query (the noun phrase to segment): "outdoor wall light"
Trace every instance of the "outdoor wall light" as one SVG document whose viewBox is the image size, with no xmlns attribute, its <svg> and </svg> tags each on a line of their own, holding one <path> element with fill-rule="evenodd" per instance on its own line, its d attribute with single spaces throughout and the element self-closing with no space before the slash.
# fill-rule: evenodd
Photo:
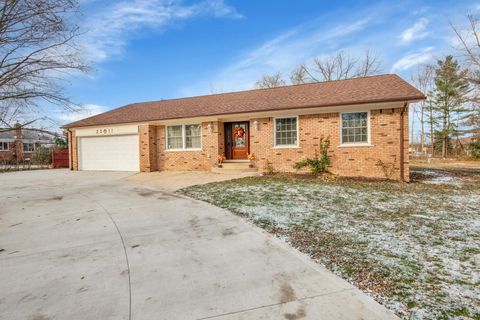
<svg viewBox="0 0 480 320">
<path fill-rule="evenodd" d="M 256 131 L 257 130 L 258 132 L 259 128 L 259 123 L 256 119 L 253 123 L 253 125 Z"/>
<path fill-rule="evenodd" d="M 210 134 L 211 133 L 213 132 L 213 123 L 211 122 L 209 122 L 207 127 Z"/>
</svg>

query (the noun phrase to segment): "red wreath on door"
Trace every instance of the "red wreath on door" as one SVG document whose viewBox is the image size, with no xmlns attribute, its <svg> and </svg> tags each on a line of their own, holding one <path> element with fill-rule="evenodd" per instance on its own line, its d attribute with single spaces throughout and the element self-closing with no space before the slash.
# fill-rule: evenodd
<svg viewBox="0 0 480 320">
<path fill-rule="evenodd" d="M 242 138 L 244 136 L 245 132 L 245 130 L 241 127 L 236 127 L 234 130 L 234 137 L 237 138 Z"/>
</svg>

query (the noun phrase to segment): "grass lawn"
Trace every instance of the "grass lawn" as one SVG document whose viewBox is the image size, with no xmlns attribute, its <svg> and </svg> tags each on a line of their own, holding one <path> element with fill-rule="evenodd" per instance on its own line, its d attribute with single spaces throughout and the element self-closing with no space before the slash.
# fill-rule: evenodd
<svg viewBox="0 0 480 320">
<path fill-rule="evenodd" d="M 191 187 L 181 190 L 186 195 L 212 203 L 249 219 L 256 224 L 282 238 L 326 267 L 354 284 L 405 319 L 480 319 L 480 183 L 457 184 L 453 185 L 414 183 L 404 186 L 396 183 L 341 180 L 327 182 L 320 179 L 302 179 L 291 177 L 267 176 L 263 177 L 252 177 Z"/>
</svg>

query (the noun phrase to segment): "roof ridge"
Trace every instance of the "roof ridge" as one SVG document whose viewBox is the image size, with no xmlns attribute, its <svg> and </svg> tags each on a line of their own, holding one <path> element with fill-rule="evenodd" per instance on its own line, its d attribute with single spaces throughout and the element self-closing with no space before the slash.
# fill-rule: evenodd
<svg viewBox="0 0 480 320">
<path fill-rule="evenodd" d="M 357 77 L 345 79 L 339 79 L 322 81 L 297 84 L 285 85 L 276 87 L 266 88 L 258 88 L 233 91 L 219 93 L 207 94 L 203 94 L 185 97 L 166 99 L 155 100 L 138 102 L 130 103 L 124 106 L 117 108 L 119 109 L 128 106 L 141 104 L 152 103 L 167 101 L 173 101 L 186 99 L 206 97 L 242 93 L 257 91 L 262 91 L 277 90 L 283 88 L 287 88 L 303 86 L 307 86 L 316 85 L 335 82 L 343 82 L 348 81 L 361 80 L 371 78 L 390 76 L 395 76 L 401 79 L 398 75 L 389 73 L 384 73 L 386 74 L 370 75 L 361 77 Z"/>
<path fill-rule="evenodd" d="M 396 74 L 382 74 L 363 77 L 284 86 L 272 88 L 254 89 L 239 91 L 153 101 L 131 103 L 118 108 L 64 125 L 63 128 L 79 126 L 160 120 L 223 114 L 268 111 L 327 106 L 339 106 L 349 104 L 355 104 L 414 100 L 425 99 L 424 94 Z"/>
</svg>

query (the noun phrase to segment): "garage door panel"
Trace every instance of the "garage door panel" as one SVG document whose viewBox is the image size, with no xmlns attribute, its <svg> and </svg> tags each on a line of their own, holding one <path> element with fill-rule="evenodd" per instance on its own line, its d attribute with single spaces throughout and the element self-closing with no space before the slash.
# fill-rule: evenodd
<svg viewBox="0 0 480 320">
<path fill-rule="evenodd" d="M 80 137 L 79 146 L 79 160 L 80 170 L 116 171 L 139 171 L 139 139 L 138 135 L 124 135 L 120 136 L 85 137 Z"/>
</svg>

